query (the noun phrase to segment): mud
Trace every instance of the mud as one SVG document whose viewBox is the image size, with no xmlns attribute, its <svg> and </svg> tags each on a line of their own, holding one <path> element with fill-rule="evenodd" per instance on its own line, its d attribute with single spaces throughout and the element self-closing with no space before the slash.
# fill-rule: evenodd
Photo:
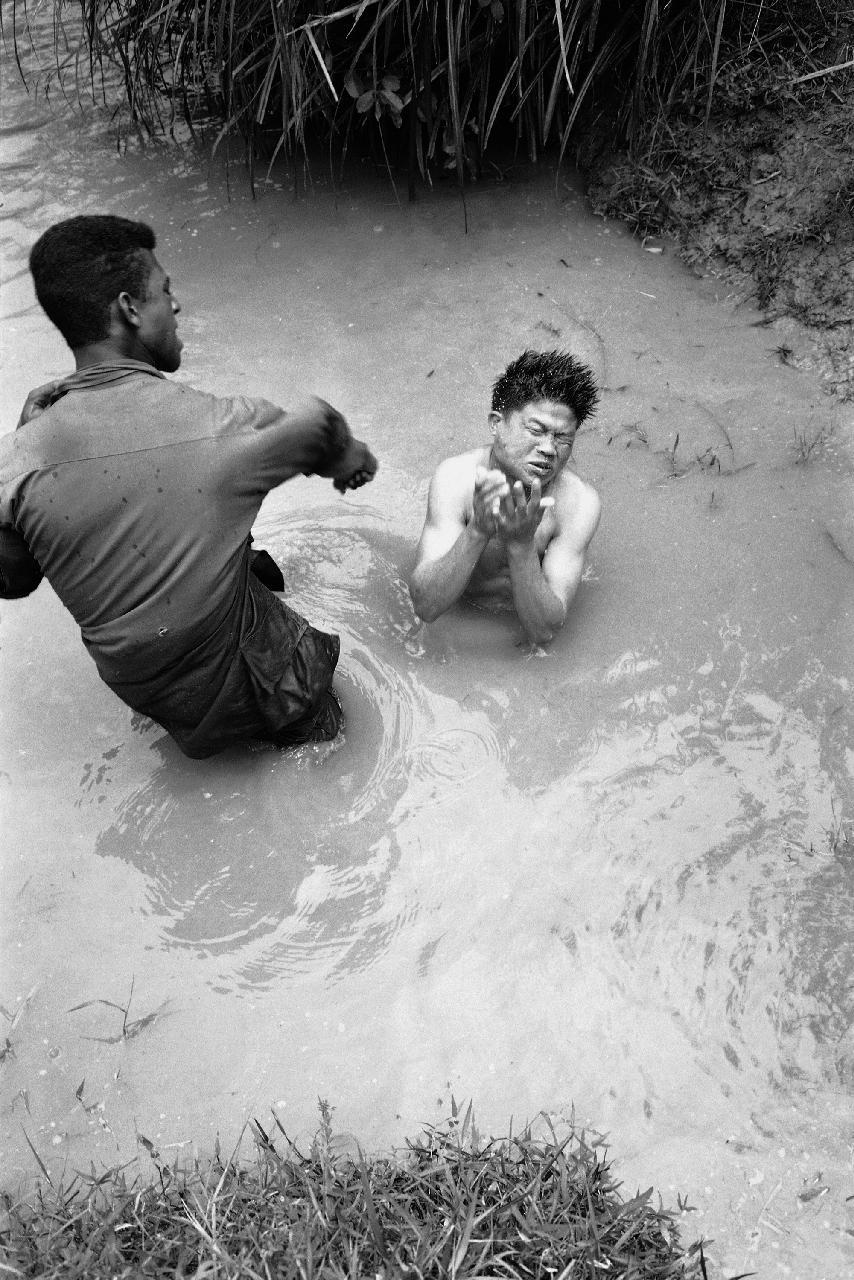
<svg viewBox="0 0 854 1280">
<path fill-rule="evenodd" d="M 285 753 L 260 746 L 193 763 L 101 686 L 70 620 L 46 585 L 27 601 L 0 604 L 2 659 L 3 950 L 0 1109 L 6 1187 L 31 1183 L 36 1171 L 25 1133 L 52 1172 L 147 1158 L 144 1139 L 170 1159 L 238 1141 L 245 1120 L 273 1108 L 296 1139 L 315 1130 L 317 1096 L 329 1099 L 338 1129 L 385 1150 L 470 1097 L 482 1129 L 500 1133 L 541 1112 L 608 1132 L 627 1191 L 654 1184 L 669 1205 L 684 1204 L 684 1237 L 707 1236 L 716 1273 L 842 1279 L 854 1263 L 852 944 L 854 917 L 851 712 L 854 427 L 850 411 L 772 353 L 756 312 L 589 213 L 579 187 L 541 177 L 478 188 L 468 201 L 469 234 L 452 191 L 399 208 L 389 187 L 357 173 L 336 191 L 319 165 L 311 193 L 296 200 L 278 173 L 253 202 L 241 177 L 169 148 L 117 153 L 104 115 L 50 110 L 7 84 L 4 135 L 16 182 L 3 207 L 3 431 L 12 429 L 26 389 L 68 368 L 68 356 L 32 300 L 25 251 L 46 224 L 75 211 L 110 211 L 151 221 L 181 302 L 185 380 L 215 391 L 257 393 L 282 402 L 308 388 L 336 403 L 381 456 L 380 476 L 366 491 L 341 498 L 319 479 L 293 481 L 265 501 L 254 534 L 282 566 L 293 605 L 342 637 L 340 690 L 348 723 L 339 742 Z M 404 585 L 435 461 L 483 438 L 491 379 L 525 346 L 559 344 L 593 359 L 607 388 L 600 414 L 577 438 L 576 466 L 604 495 L 604 517 L 570 621 L 545 655 L 526 651 L 512 616 L 460 607 L 429 628 L 416 624 Z"/>
<path fill-rule="evenodd" d="M 651 119 L 633 154 L 610 152 L 604 132 L 591 131 L 582 148 L 589 171 L 588 192 L 596 212 L 623 220 L 650 246 L 664 235 L 696 273 L 714 277 L 740 299 L 750 298 L 762 314 L 769 345 L 780 361 L 814 374 L 829 393 L 844 401 L 854 399 L 854 355 L 852 351 L 852 283 L 854 279 L 854 167 L 850 147 L 854 75 L 848 67 L 815 80 L 812 60 L 805 80 L 796 74 L 803 69 L 745 61 L 729 64 L 718 81 L 709 122 L 696 110 L 674 111 L 670 120 Z M 820 53 L 832 64 L 845 42 Z"/>
</svg>

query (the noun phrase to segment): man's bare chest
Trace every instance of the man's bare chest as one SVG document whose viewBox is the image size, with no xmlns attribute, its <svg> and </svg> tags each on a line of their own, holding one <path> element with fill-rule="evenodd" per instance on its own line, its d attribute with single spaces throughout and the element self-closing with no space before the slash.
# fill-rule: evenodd
<svg viewBox="0 0 854 1280">
<path fill-rule="evenodd" d="M 500 536 L 493 536 L 488 541 L 477 563 L 473 577 L 485 581 L 509 576 L 509 568 L 506 543 Z M 542 561 L 549 543 L 555 535 L 555 522 L 551 513 L 547 513 L 534 535 L 534 544 L 540 561 Z"/>
</svg>

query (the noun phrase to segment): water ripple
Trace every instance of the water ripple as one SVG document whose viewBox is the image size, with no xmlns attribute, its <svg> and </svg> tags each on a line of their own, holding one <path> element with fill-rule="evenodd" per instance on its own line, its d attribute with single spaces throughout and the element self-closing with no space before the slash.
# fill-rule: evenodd
<svg viewBox="0 0 854 1280">
<path fill-rule="evenodd" d="M 495 727 L 487 723 L 478 728 L 468 727 L 448 728 L 422 738 L 412 744 L 407 753 L 411 779 L 440 784 L 431 793 L 437 799 L 450 787 L 466 785 L 492 766 L 507 763 L 507 743 L 502 744 Z"/>
<path fill-rule="evenodd" d="M 307 745 L 287 752 L 264 746 L 226 752 L 206 763 L 204 774 L 180 757 L 166 737 L 153 745 L 165 762 L 121 801 L 113 824 L 98 838 L 99 853 L 131 859 L 148 877 L 148 912 L 161 920 L 164 942 L 210 956 L 232 957 L 217 978 L 218 987 L 266 985 L 278 977 L 309 971 L 326 979 L 372 964 L 418 911 L 413 902 L 389 892 L 398 853 L 387 832 L 392 813 L 409 784 L 413 748 L 420 743 L 423 759 L 432 750 L 433 768 L 447 778 L 457 752 L 463 771 L 470 770 L 477 749 L 465 732 L 444 731 L 431 746 L 427 727 L 432 723 L 423 690 L 400 657 L 413 621 L 407 591 L 390 558 L 365 532 L 315 519 L 274 519 L 258 531 L 258 544 L 270 547 L 285 570 L 290 602 L 319 626 L 341 634 L 342 654 L 335 682 L 345 709 L 344 730 L 333 743 Z M 88 803 L 106 782 L 105 769 L 91 766 L 85 780 Z"/>
</svg>

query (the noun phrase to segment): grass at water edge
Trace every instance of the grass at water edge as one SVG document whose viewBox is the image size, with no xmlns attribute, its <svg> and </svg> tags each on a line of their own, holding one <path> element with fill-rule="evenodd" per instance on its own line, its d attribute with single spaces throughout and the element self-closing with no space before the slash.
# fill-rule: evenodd
<svg viewBox="0 0 854 1280">
<path fill-rule="evenodd" d="M 572 1128 L 560 1139 L 547 1118 L 503 1139 L 486 1139 L 477 1131 L 471 1109 L 425 1131 L 393 1157 L 366 1158 L 356 1145 L 334 1135 L 328 1106 L 321 1101 L 321 1125 L 306 1154 L 290 1141 L 276 1115 L 268 1128 L 252 1122 L 256 1158 L 251 1163 L 216 1155 L 187 1169 L 167 1165 L 151 1142 L 141 1138 L 153 1162 L 155 1178 L 146 1183 L 126 1166 L 57 1182 L 39 1160 L 43 1178 L 34 1194 L 18 1202 L 5 1195 L 0 1216 L 0 1273 L 28 1277 L 294 1277 L 528 1277 L 558 1280 L 708 1278 L 702 1243 L 682 1247 L 674 1214 L 655 1204 L 653 1187 L 625 1200 L 612 1174 L 603 1139 Z"/>
</svg>

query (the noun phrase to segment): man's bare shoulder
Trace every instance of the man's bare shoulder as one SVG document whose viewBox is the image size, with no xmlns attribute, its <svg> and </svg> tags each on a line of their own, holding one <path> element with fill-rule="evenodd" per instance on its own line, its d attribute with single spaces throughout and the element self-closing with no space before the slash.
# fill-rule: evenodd
<svg viewBox="0 0 854 1280">
<path fill-rule="evenodd" d="M 487 465 L 489 456 L 489 447 L 479 447 L 461 454 L 447 458 L 440 462 L 435 469 L 433 479 L 440 484 L 452 485 L 464 482 L 473 484 L 476 467 Z"/>
<path fill-rule="evenodd" d="M 473 493 L 476 467 L 488 465 L 489 447 L 481 447 L 445 459 L 436 466 L 431 482 L 431 500 L 445 505 L 451 502 L 461 507 L 469 505 Z"/>
<path fill-rule="evenodd" d="M 555 518 L 558 532 L 576 537 L 585 546 L 595 533 L 601 514 L 601 499 L 596 488 L 567 467 L 562 471 L 549 491 L 555 499 Z"/>
</svg>

